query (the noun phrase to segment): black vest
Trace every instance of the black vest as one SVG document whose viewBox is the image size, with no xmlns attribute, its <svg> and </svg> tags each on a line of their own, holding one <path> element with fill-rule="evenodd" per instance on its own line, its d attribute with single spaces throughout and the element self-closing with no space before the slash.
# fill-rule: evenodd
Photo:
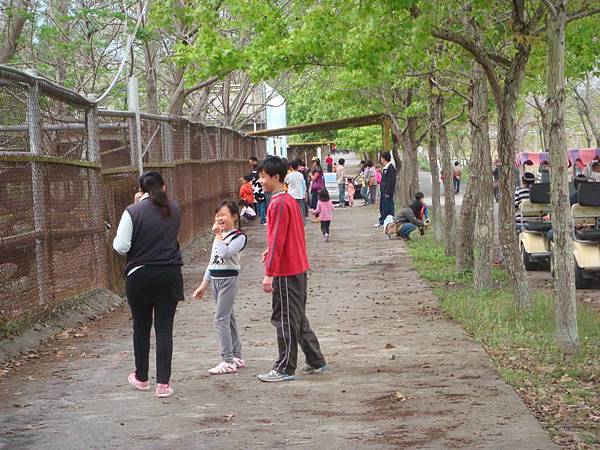
<svg viewBox="0 0 600 450">
<path fill-rule="evenodd" d="M 183 266 L 178 240 L 178 235 L 181 220 L 179 204 L 169 200 L 171 215 L 166 217 L 162 215 L 161 210 L 151 199 L 147 198 L 126 208 L 132 220 L 133 228 L 131 247 L 127 255 L 127 261 L 125 269 L 125 275 L 133 268 L 137 266 L 148 265 L 156 266 L 169 265 Z"/>
</svg>

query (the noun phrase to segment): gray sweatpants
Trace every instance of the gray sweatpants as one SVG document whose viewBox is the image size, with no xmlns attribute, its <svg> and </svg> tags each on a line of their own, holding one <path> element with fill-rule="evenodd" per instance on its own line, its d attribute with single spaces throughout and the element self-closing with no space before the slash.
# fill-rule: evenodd
<svg viewBox="0 0 600 450">
<path fill-rule="evenodd" d="M 212 278 L 211 284 L 216 303 L 214 322 L 219 337 L 222 360 L 233 364 L 233 357 L 241 358 L 241 344 L 237 328 L 234 311 L 234 301 L 239 290 L 240 281 L 237 276 L 232 278 Z"/>
</svg>

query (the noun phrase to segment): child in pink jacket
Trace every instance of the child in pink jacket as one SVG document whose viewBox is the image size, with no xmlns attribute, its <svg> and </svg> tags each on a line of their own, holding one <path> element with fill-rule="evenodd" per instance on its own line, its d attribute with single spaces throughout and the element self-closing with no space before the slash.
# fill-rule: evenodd
<svg viewBox="0 0 600 450">
<path fill-rule="evenodd" d="M 315 216 L 320 219 L 321 226 L 321 230 L 323 234 L 323 240 L 328 243 L 329 239 L 329 235 L 330 225 L 333 215 L 333 211 L 334 207 L 329 195 L 328 191 L 326 189 L 322 189 L 319 193 L 318 198 L 318 202 L 317 207 L 314 212 Z"/>
</svg>

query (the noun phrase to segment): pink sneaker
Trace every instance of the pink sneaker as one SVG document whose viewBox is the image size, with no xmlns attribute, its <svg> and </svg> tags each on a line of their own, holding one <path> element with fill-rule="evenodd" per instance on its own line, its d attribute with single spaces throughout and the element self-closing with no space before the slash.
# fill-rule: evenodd
<svg viewBox="0 0 600 450">
<path fill-rule="evenodd" d="M 233 360 L 238 369 L 241 369 L 246 367 L 246 365 L 245 361 L 241 358 L 234 357 Z"/>
<path fill-rule="evenodd" d="M 171 384 L 159 384 L 161 383 L 157 384 L 157 385 L 155 393 L 157 398 L 163 398 L 170 397 L 173 393 L 174 392 L 170 385 Z"/>
<path fill-rule="evenodd" d="M 150 384 L 149 386 L 149 381 L 141 381 L 136 378 L 135 372 L 131 373 L 128 377 L 128 382 L 137 389 L 140 390 L 149 390 Z"/>
</svg>

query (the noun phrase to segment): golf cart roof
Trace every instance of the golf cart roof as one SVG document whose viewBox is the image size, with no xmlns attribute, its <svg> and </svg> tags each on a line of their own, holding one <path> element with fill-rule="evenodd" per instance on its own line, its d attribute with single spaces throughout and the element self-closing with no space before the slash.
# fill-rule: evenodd
<svg viewBox="0 0 600 450">
<path fill-rule="evenodd" d="M 516 155 L 515 163 L 517 167 L 525 164 L 539 166 L 543 162 L 549 162 L 549 153 L 545 152 L 521 152 Z"/>
<path fill-rule="evenodd" d="M 574 149 L 568 150 L 568 159 L 570 165 L 575 165 L 580 168 L 582 168 L 591 163 L 593 159 L 597 156 L 600 158 L 600 148 L 583 148 L 581 149 Z"/>
</svg>

